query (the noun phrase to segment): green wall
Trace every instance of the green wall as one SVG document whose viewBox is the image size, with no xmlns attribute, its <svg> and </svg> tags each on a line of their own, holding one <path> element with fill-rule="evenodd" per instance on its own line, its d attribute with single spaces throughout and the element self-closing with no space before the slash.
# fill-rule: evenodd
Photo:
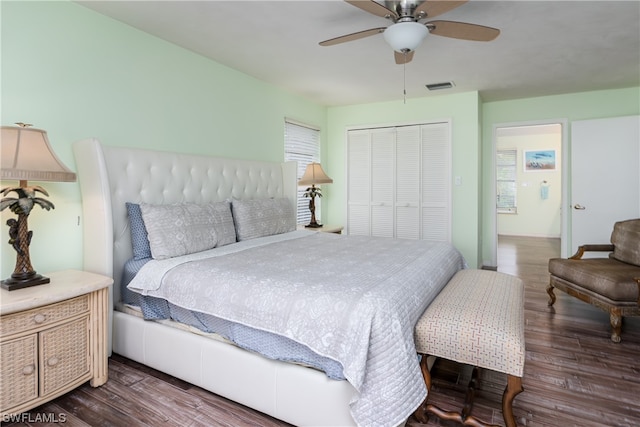
<svg viewBox="0 0 640 427">
<path fill-rule="evenodd" d="M 272 86 L 68 1 L 21 2 L 1 1 L 1 123 L 6 126 L 22 120 L 47 131 L 54 151 L 69 168 L 76 170 L 71 143 L 87 137 L 96 137 L 106 145 L 119 145 L 275 161 L 283 160 L 283 133 L 285 117 L 326 128 L 326 108 Z M 29 225 L 34 234 L 30 252 L 34 267 L 41 273 L 57 270 L 82 267 L 81 204 L 78 183 L 38 183 L 48 191 L 56 209 L 48 212 L 36 207 L 29 218 Z M 7 278 L 13 270 L 16 254 L 6 242 L 8 229 L 4 224 L 13 214 L 5 209 L 0 230 L 1 278 Z"/>
</svg>

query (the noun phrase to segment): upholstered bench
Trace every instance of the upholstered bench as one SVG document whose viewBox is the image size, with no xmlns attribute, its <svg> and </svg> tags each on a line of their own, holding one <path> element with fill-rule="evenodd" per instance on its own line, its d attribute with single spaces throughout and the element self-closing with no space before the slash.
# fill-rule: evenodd
<svg viewBox="0 0 640 427">
<path fill-rule="evenodd" d="M 427 423 L 428 413 L 432 413 L 445 420 L 453 420 L 469 425 L 487 425 L 471 415 L 478 367 L 507 374 L 507 383 L 502 400 L 503 419 L 507 427 L 516 427 L 512 406 L 515 396 L 523 391 L 522 383 L 525 355 L 524 322 L 524 289 L 522 281 L 514 276 L 492 271 L 471 269 L 458 272 L 428 307 L 416 325 L 414 338 L 417 352 L 422 355 L 421 366 L 428 392 L 431 388 L 431 378 L 427 361 L 428 356 L 434 356 L 473 366 L 474 371 L 464 407 L 460 413 L 448 412 L 428 403 L 428 397 L 414 415 L 420 422 Z"/>
</svg>

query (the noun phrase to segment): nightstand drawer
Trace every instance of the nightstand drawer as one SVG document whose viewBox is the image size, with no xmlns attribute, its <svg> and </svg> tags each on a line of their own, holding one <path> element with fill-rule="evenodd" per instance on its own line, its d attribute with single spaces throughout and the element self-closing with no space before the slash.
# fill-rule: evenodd
<svg viewBox="0 0 640 427">
<path fill-rule="evenodd" d="M 48 325 L 89 311 L 89 297 L 87 294 L 61 302 L 13 314 L 2 316 L 2 322 L 0 322 L 0 337 L 21 332 Z"/>
</svg>

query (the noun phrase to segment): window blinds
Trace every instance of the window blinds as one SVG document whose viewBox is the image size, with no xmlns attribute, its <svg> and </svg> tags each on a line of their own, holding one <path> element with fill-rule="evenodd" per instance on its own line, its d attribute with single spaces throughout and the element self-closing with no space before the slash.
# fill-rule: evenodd
<svg viewBox="0 0 640 427">
<path fill-rule="evenodd" d="M 308 164 L 312 162 L 320 162 L 320 132 L 317 128 L 285 119 L 285 128 L 284 143 L 285 161 L 297 161 L 297 179 L 299 180 L 303 175 Z M 297 207 L 297 224 L 309 223 L 311 219 L 311 215 L 308 207 L 309 199 L 303 196 L 305 188 L 299 186 L 298 190 Z M 320 199 L 316 198 L 316 215 L 318 215 L 320 208 Z"/>
<path fill-rule="evenodd" d="M 496 154 L 496 173 L 497 211 L 500 213 L 516 213 L 516 195 L 517 163 L 517 149 L 511 149 L 509 150 L 498 150 Z"/>
</svg>

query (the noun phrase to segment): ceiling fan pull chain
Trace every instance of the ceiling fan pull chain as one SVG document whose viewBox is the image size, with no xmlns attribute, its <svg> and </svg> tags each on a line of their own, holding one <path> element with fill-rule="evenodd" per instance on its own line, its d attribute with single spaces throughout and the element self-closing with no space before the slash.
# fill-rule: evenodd
<svg viewBox="0 0 640 427">
<path fill-rule="evenodd" d="M 407 51 L 404 51 L 405 62 L 404 60 L 403 63 L 403 90 L 404 100 L 404 104 L 406 104 L 406 62 Z"/>
</svg>

